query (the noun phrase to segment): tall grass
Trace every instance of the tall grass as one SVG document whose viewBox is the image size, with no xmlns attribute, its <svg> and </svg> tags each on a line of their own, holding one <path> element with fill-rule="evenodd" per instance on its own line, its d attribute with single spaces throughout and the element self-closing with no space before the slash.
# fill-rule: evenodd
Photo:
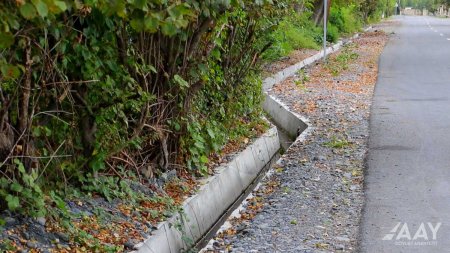
<svg viewBox="0 0 450 253">
<path fill-rule="evenodd" d="M 331 25 L 337 28 L 340 34 L 350 34 L 356 32 L 360 30 L 362 26 L 362 17 L 357 13 L 359 13 L 355 5 L 350 5 L 348 6 L 341 6 L 343 7 L 335 6 L 332 7 L 330 13 L 330 21 L 329 19 Z"/>
<path fill-rule="evenodd" d="M 266 60 L 271 61 L 276 60 L 284 56 L 288 55 L 293 51 L 299 49 L 318 49 L 321 47 L 323 32 L 322 26 L 316 26 L 311 18 L 312 13 L 307 11 L 299 13 L 293 12 L 282 20 L 275 31 L 269 36 L 273 43 L 271 48 L 265 52 L 263 56 Z M 335 42 L 341 37 L 359 31 L 363 24 L 363 19 L 356 5 L 352 5 L 341 6 L 339 5 L 331 7 L 327 33 L 327 40 L 330 42 Z"/>
<path fill-rule="evenodd" d="M 277 29 L 272 33 L 271 37 L 273 44 L 270 50 L 268 50 L 264 56 L 268 60 L 274 60 L 287 55 L 294 50 L 306 48 L 315 49 L 320 48 L 322 29 L 314 25 L 310 18 L 310 13 L 305 12 L 300 14 L 294 13 L 290 16 L 285 18 L 279 25 Z"/>
</svg>

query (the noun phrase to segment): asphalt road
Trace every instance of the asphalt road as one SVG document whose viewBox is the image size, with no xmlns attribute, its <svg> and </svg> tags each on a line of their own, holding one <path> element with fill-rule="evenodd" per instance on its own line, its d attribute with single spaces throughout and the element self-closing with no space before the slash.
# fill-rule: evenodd
<svg viewBox="0 0 450 253">
<path fill-rule="evenodd" d="M 385 49 L 380 59 L 379 77 L 374 96 L 371 115 L 368 166 L 365 179 L 366 187 L 366 204 L 362 220 L 360 251 L 372 253 L 395 252 L 450 252 L 450 19 L 443 19 L 427 17 L 402 17 L 394 18 L 401 23 L 394 28 L 395 32 Z"/>
</svg>

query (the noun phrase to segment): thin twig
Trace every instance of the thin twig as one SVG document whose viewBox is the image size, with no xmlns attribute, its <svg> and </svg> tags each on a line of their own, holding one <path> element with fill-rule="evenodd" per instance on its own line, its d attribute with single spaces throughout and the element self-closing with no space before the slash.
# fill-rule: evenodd
<svg viewBox="0 0 450 253">
<path fill-rule="evenodd" d="M 13 181 L 7 174 L 0 170 L 0 173 L 4 176 L 11 182 L 13 182 Z"/>
<path fill-rule="evenodd" d="M 57 116 L 50 113 L 48 112 L 55 112 L 60 113 L 58 112 L 65 113 L 70 114 L 70 115 L 74 113 L 70 113 L 62 111 L 43 111 L 45 112 L 40 112 L 32 116 L 32 118 L 36 117 L 37 115 L 42 114 L 47 115 L 53 117 L 62 122 L 66 124 L 67 125 L 71 125 L 66 121 Z"/>
<path fill-rule="evenodd" d="M 139 168 L 135 162 L 125 151 L 121 151 L 121 153 L 127 157 L 134 165 L 133 167 L 135 168 L 137 176 L 139 177 L 139 180 L 141 183 L 142 179 L 140 175 Z"/>
<path fill-rule="evenodd" d="M 13 146 L 9 153 L 3 162 L 1 163 L 0 168 L 3 167 L 4 163 L 5 165 L 7 161 L 11 158 L 11 154 L 12 154 L 15 148 L 23 136 L 26 131 L 26 128 L 19 137 L 15 144 Z M 0 170 L 5 177 L 11 182 L 13 182 L 13 180 Z"/>
<path fill-rule="evenodd" d="M 57 158 L 72 157 L 72 155 L 66 155 L 50 156 L 32 156 L 22 155 L 20 156 L 12 156 L 9 158 L 22 158 L 39 159 L 44 159 L 53 158 Z"/>
<path fill-rule="evenodd" d="M 46 83 L 46 85 L 65 84 L 83 84 L 88 83 L 99 82 L 99 80 L 87 80 L 81 81 L 81 80 L 79 81 L 60 81 L 56 82 Z"/>
<path fill-rule="evenodd" d="M 106 164 L 117 174 L 115 175 L 119 176 L 123 181 L 124 179 L 120 174 L 110 163 L 106 161 Z"/>
<path fill-rule="evenodd" d="M 56 157 L 55 155 L 63 145 L 64 144 L 66 140 L 64 140 L 58 147 L 55 151 L 50 158 L 50 160 L 48 161 L 40 174 L 37 179 L 39 179 L 43 174 L 52 160 Z"/>
<path fill-rule="evenodd" d="M 59 110 L 51 110 L 49 111 L 42 111 L 38 113 L 33 115 L 33 117 L 34 117 L 40 114 L 44 114 L 57 113 L 61 113 L 70 114 L 70 115 L 75 113 Z"/>
<path fill-rule="evenodd" d="M 153 126 L 148 124 L 144 124 L 144 126 L 149 128 L 155 131 L 156 132 L 160 132 L 160 131 L 169 133 L 173 133 L 173 132 L 169 130 L 162 127 L 160 128 L 156 128 Z"/>
<path fill-rule="evenodd" d="M 113 156 L 110 158 L 114 159 L 124 162 L 133 167 L 136 165 L 132 163 L 127 160 L 124 159 L 119 157 Z"/>
<path fill-rule="evenodd" d="M 10 157 L 14 150 L 17 145 L 23 136 L 26 131 L 27 130 L 23 130 L 21 135 L 19 137 L 15 144 L 13 146 L 5 160 L 1 163 L 0 168 L 8 161 L 11 157 Z"/>
</svg>

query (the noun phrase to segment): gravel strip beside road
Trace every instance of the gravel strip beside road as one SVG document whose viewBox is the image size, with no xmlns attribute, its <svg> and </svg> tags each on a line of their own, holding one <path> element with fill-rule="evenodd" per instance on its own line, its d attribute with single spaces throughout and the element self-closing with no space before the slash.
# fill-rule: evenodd
<svg viewBox="0 0 450 253">
<path fill-rule="evenodd" d="M 313 129 L 303 142 L 295 142 L 283 157 L 280 165 L 270 179 L 266 180 L 249 203 L 239 219 L 234 219 L 230 221 L 234 226 L 218 235 L 211 252 L 331 252 L 338 251 L 353 252 L 357 250 L 358 232 L 362 207 L 364 202 L 363 181 L 364 161 L 367 151 L 369 110 L 377 73 L 377 62 L 388 36 L 382 32 L 366 32 L 339 53 L 330 57 L 330 64 L 326 67 L 320 63 L 305 70 L 297 76 L 275 86 L 271 93 L 293 110 L 309 119 Z"/>
<path fill-rule="evenodd" d="M 276 74 L 278 72 L 307 58 L 310 57 L 319 52 L 319 50 L 313 49 L 299 49 L 294 51 L 289 54 L 289 55 L 282 58 L 281 59 L 271 63 L 264 66 L 263 67 L 264 72 L 264 76 L 268 76 L 272 74 Z"/>
</svg>

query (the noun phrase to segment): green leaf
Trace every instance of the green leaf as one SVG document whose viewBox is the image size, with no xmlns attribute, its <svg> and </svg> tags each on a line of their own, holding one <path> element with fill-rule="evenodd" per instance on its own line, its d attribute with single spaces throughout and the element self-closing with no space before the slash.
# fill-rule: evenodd
<svg viewBox="0 0 450 253">
<path fill-rule="evenodd" d="M 95 171 L 99 171 L 105 168 L 105 165 L 103 157 L 100 155 L 98 156 L 97 156 L 92 160 L 89 163 L 90 167 Z"/>
<path fill-rule="evenodd" d="M 213 51 L 212 49 L 211 56 L 218 60 L 222 59 L 221 58 L 221 54 L 219 50 L 220 49 L 215 48 Z"/>
<path fill-rule="evenodd" d="M 50 128 L 49 130 L 49 128 L 44 126 L 43 129 L 44 127 L 45 134 L 47 137 L 51 136 L 52 132 Z"/>
<path fill-rule="evenodd" d="M 14 37 L 11 33 L 7 32 L 0 32 L 0 49 L 7 48 L 11 46 L 14 42 Z"/>
<path fill-rule="evenodd" d="M 19 193 L 22 192 L 23 188 L 19 183 L 15 182 L 12 184 L 11 184 L 10 188 L 11 190 Z"/>
<path fill-rule="evenodd" d="M 62 13 L 62 11 L 66 11 L 67 10 L 67 6 L 65 2 L 61 1 L 59 1 L 55 0 L 54 3 L 60 10 Z"/>
<path fill-rule="evenodd" d="M 203 175 L 207 175 L 208 174 L 208 170 L 207 166 L 203 165 L 202 167 L 201 165 L 199 169 L 201 174 Z"/>
<path fill-rule="evenodd" d="M 35 8 L 32 4 L 28 3 L 26 3 L 20 7 L 20 12 L 23 17 L 27 19 L 32 19 L 36 17 L 37 13 Z"/>
<path fill-rule="evenodd" d="M 34 185 L 34 180 L 35 180 L 32 176 L 27 174 L 23 174 L 22 177 L 23 182 L 28 186 L 31 187 L 35 186 Z"/>
<path fill-rule="evenodd" d="M 9 181 L 4 177 L 1 177 L 3 178 L 0 178 L 0 189 L 5 188 L 9 185 Z"/>
<path fill-rule="evenodd" d="M 42 194 L 42 191 L 39 185 L 35 184 L 36 185 L 32 185 L 34 186 L 32 187 L 35 192 L 39 194 Z"/>
<path fill-rule="evenodd" d="M 215 136 L 214 131 L 209 128 L 207 128 L 208 135 L 213 139 L 215 138 Z"/>
<path fill-rule="evenodd" d="M 202 163 L 206 163 L 210 160 L 204 155 L 203 154 L 200 158 L 200 162 Z"/>
<path fill-rule="evenodd" d="M 6 79 L 14 79 L 18 78 L 20 74 L 20 70 L 19 67 L 9 64 L 5 64 L 7 65 L 1 65 L 0 68 L 1 73 L 5 78 Z"/>
<path fill-rule="evenodd" d="M 41 129 L 40 127 L 36 127 L 32 129 L 32 135 L 35 137 L 40 137 L 41 135 Z"/>
<path fill-rule="evenodd" d="M 176 32 L 178 31 L 176 27 L 172 22 L 167 22 L 167 21 L 163 23 L 162 28 L 162 33 L 165 35 L 169 36 L 173 36 L 178 33 Z"/>
<path fill-rule="evenodd" d="M 39 15 L 40 16 L 44 18 L 48 15 L 48 6 L 41 0 L 32 0 L 32 2 L 36 8 L 37 11 Z"/>
<path fill-rule="evenodd" d="M 185 88 L 189 87 L 189 83 L 186 81 L 180 76 L 176 74 L 175 76 L 174 74 L 174 79 L 180 86 Z"/>
<path fill-rule="evenodd" d="M 180 131 L 181 129 L 181 127 L 179 123 L 175 122 L 174 125 L 174 127 L 176 131 Z"/>
<path fill-rule="evenodd" d="M 147 6 L 147 1 L 145 0 L 135 0 L 132 2 L 134 6 L 138 9 L 144 10 L 145 11 L 147 9 L 146 4 Z"/>
<path fill-rule="evenodd" d="M 159 20 L 157 18 L 151 17 L 146 17 L 144 20 L 144 24 L 145 30 L 146 30 L 152 33 L 156 32 L 159 26 Z"/>
<path fill-rule="evenodd" d="M 18 169 L 20 173 L 25 174 L 25 169 L 23 163 L 18 159 L 14 159 L 14 162 L 17 166 L 18 164 Z"/>
<path fill-rule="evenodd" d="M 108 6 L 110 10 L 110 11 L 114 11 L 114 13 L 118 15 L 118 16 L 123 18 L 126 17 L 127 12 L 126 7 L 126 1 L 106 1 L 108 2 Z"/>
<path fill-rule="evenodd" d="M 178 19 L 173 23 L 177 26 L 175 27 L 182 28 L 186 28 L 188 26 L 189 22 L 188 20 L 184 19 Z"/>
<path fill-rule="evenodd" d="M 184 15 L 189 16 L 193 16 L 193 14 L 192 10 L 188 8 L 183 4 L 181 5 L 173 6 L 168 8 L 168 12 L 171 17 L 177 18 Z"/>
<path fill-rule="evenodd" d="M 195 142 L 195 144 L 194 145 L 201 150 L 204 150 L 205 148 L 204 144 L 201 142 Z"/>
<path fill-rule="evenodd" d="M 149 68 L 149 70 L 156 74 L 157 72 L 156 68 L 154 66 L 150 65 Z"/>
<path fill-rule="evenodd" d="M 50 196 L 51 198 L 58 208 L 64 211 L 67 211 L 67 207 L 65 201 L 60 197 L 52 190 L 50 193 Z"/>
<path fill-rule="evenodd" d="M 5 197 L 8 207 L 8 209 L 13 210 L 17 209 L 20 205 L 20 202 L 18 197 L 17 196 L 7 195 L 6 198 Z"/>
<path fill-rule="evenodd" d="M 141 19 L 143 18 L 136 18 L 131 20 L 130 24 L 133 29 L 137 31 L 142 31 L 144 29 L 145 25 L 143 20 Z"/>
</svg>

